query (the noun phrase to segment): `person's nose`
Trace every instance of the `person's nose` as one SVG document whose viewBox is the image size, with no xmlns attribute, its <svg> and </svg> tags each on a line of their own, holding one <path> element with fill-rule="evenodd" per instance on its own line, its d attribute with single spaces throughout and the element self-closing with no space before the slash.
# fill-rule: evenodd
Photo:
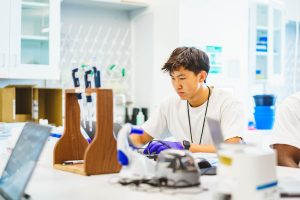
<svg viewBox="0 0 300 200">
<path fill-rule="evenodd" d="M 179 80 L 174 80 L 174 82 L 173 83 L 176 90 L 181 89 L 182 89 L 182 85 Z"/>
</svg>

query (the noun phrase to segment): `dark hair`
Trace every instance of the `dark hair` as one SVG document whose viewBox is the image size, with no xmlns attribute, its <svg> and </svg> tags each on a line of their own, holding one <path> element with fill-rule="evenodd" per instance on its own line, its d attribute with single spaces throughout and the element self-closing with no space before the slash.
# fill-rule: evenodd
<svg viewBox="0 0 300 200">
<path fill-rule="evenodd" d="M 209 63 L 209 59 L 206 53 L 194 47 L 178 47 L 173 51 L 168 60 L 161 69 L 162 70 L 171 74 L 174 70 L 176 70 L 181 66 L 185 67 L 184 68 L 197 74 L 202 71 L 204 71 L 208 73 L 210 68 Z"/>
</svg>

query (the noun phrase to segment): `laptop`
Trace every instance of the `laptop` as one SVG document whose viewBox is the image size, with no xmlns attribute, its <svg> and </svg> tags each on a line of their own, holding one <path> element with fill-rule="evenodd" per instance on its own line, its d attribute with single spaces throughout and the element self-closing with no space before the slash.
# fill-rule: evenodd
<svg viewBox="0 0 300 200">
<path fill-rule="evenodd" d="M 204 168 L 200 167 L 201 175 L 216 175 L 216 168 L 218 163 L 218 159 L 216 155 L 215 154 L 211 155 L 211 153 L 199 153 L 199 156 L 197 153 L 194 157 L 196 161 L 198 164 L 199 165 L 203 159 L 207 160 L 210 164 L 211 165 L 206 168 Z M 220 145 L 224 142 L 224 139 L 219 121 L 216 120 L 208 117 L 206 117 L 206 120 L 209 128 L 213 143 L 216 148 L 217 152 L 216 152 L 218 155 L 218 150 L 220 149 Z"/>
<path fill-rule="evenodd" d="M 214 146 L 216 147 L 217 151 L 219 150 L 221 143 L 225 142 L 224 141 L 224 139 L 220 124 L 220 122 L 214 119 L 208 117 L 206 118 L 210 132 Z"/>
<path fill-rule="evenodd" d="M 32 123 L 26 123 L 10 156 L 7 162 L 2 174 L 0 178 L 0 199 L 11 200 L 18 200 L 22 198 L 24 194 L 24 191 L 30 179 L 39 157 L 46 141 L 50 134 L 51 127 L 42 126 Z"/>
</svg>

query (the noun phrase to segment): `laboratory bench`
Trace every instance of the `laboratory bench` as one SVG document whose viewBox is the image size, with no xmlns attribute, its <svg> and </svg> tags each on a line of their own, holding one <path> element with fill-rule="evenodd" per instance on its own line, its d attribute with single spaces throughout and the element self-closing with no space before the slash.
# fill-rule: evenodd
<svg viewBox="0 0 300 200">
<path fill-rule="evenodd" d="M 162 199 L 166 200 L 189 199 L 213 199 L 213 189 L 217 182 L 217 176 L 213 176 L 205 175 L 200 177 L 201 186 L 197 188 L 178 189 L 154 188 L 150 186 L 144 185 L 137 187 L 133 185 L 123 186 L 117 183 L 119 178 L 117 174 L 96 175 L 90 176 L 84 176 L 54 169 L 52 165 L 51 151 L 45 149 L 40 160 L 37 165 L 36 169 L 26 191 L 32 198 L 32 200 L 39 199 L 74 199 L 72 200 L 81 199 L 108 199 L 112 200 L 117 199 L 130 199 L 145 200 Z M 300 181 L 300 170 L 298 169 L 283 167 L 277 167 L 277 174 L 279 182 L 282 180 L 295 180 Z M 45 148 L 51 148 L 50 145 Z"/>
<path fill-rule="evenodd" d="M 202 175 L 200 178 L 201 185 L 199 187 L 183 189 L 157 188 L 146 185 L 142 185 L 139 187 L 132 185 L 123 186 L 118 183 L 117 182 L 119 178 L 118 173 L 112 174 L 85 176 L 58 170 L 53 168 L 53 148 L 58 139 L 56 138 L 50 138 L 47 142 L 38 162 L 32 177 L 26 189 L 26 193 L 30 195 L 32 200 L 37 200 L 41 199 L 45 200 L 50 199 L 71 199 L 75 200 L 88 199 L 108 199 L 112 200 L 117 199 L 132 199 L 145 200 L 162 199 L 166 200 L 189 199 L 213 199 L 213 191 L 217 183 L 217 176 Z M 277 175 L 279 182 L 290 180 L 295 180 L 300 184 L 300 170 L 298 169 L 283 167 L 277 167 Z M 0 172 L 5 163 L 5 159 L 0 153 Z M 12 129 L 14 136 L 20 129 L 20 125 L 18 128 Z M 251 134 L 261 134 L 252 132 Z"/>
</svg>

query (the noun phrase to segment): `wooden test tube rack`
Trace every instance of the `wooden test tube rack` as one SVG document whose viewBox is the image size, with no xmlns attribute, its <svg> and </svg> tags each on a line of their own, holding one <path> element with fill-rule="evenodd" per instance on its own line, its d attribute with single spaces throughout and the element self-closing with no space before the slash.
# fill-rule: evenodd
<svg viewBox="0 0 300 200">
<path fill-rule="evenodd" d="M 80 128 L 80 108 L 75 94 L 76 94 L 74 89 L 65 90 L 65 124 L 64 133 L 60 139 L 56 144 L 54 150 L 53 164 L 56 169 L 67 171 L 84 175 L 91 175 L 112 173 L 116 173 L 120 171 L 121 167 L 117 159 L 117 146 L 113 134 L 113 97 L 112 90 L 108 89 L 86 89 L 85 93 L 96 93 L 96 129 L 94 137 L 91 143 L 89 145 L 88 143 L 81 133 Z M 62 165 L 63 162 L 68 160 L 84 160 L 84 164 L 66 165 Z"/>
</svg>

